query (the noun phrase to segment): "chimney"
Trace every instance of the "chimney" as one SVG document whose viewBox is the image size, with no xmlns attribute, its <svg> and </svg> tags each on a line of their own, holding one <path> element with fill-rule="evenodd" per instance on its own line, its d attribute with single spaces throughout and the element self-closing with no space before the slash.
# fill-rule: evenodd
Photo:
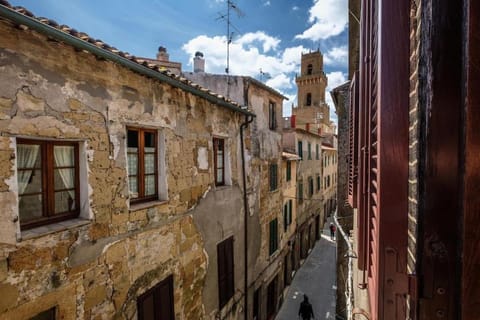
<svg viewBox="0 0 480 320">
<path fill-rule="evenodd" d="M 322 131 L 321 127 L 319 128 L 318 129 L 318 135 L 321 135 Z"/>
<path fill-rule="evenodd" d="M 204 56 L 202 52 L 197 51 L 195 54 L 194 61 L 194 73 L 198 73 L 206 71 L 205 70 L 205 63 Z"/>
<path fill-rule="evenodd" d="M 161 61 L 165 61 L 168 62 L 169 60 L 169 55 L 166 48 L 162 46 L 161 45 L 158 49 L 157 58 L 157 60 Z"/>
<path fill-rule="evenodd" d="M 290 119 L 291 123 L 291 128 L 296 128 L 296 115 L 291 115 Z"/>
<path fill-rule="evenodd" d="M 310 129 L 310 123 L 306 123 L 306 131 L 308 131 L 309 133 Z"/>
</svg>

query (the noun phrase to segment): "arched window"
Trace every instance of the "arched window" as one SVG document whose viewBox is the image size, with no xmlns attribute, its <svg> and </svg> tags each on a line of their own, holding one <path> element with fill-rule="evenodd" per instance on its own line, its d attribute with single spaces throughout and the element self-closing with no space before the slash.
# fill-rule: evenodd
<svg viewBox="0 0 480 320">
<path fill-rule="evenodd" d="M 312 101 L 311 100 L 312 96 L 311 98 L 311 93 L 307 93 L 306 98 L 306 106 L 311 106 Z"/>
<path fill-rule="evenodd" d="M 307 67 L 307 74 L 310 75 L 312 74 L 313 68 L 312 64 L 309 64 Z"/>
</svg>

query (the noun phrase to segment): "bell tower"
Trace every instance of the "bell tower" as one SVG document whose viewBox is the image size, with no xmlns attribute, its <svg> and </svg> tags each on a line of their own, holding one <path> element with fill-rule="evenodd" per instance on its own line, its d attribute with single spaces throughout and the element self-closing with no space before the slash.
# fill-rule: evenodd
<svg viewBox="0 0 480 320">
<path fill-rule="evenodd" d="M 325 91 L 328 81 L 323 69 L 323 54 L 318 50 L 313 52 L 302 54 L 301 59 L 301 70 L 300 75 L 296 77 L 297 91 L 297 107 L 293 108 L 292 112 L 296 117 L 296 123 L 297 127 L 320 133 L 327 133 L 330 129 L 330 121 L 329 108 L 325 101 Z"/>
</svg>

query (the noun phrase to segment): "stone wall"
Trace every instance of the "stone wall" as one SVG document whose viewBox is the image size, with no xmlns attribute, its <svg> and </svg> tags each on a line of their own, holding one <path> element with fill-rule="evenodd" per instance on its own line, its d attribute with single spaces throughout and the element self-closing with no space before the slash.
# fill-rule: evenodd
<svg viewBox="0 0 480 320">
<path fill-rule="evenodd" d="M 0 214 L 0 294 L 4 297 L 0 303 L 0 318 L 27 319 L 55 305 L 58 317 L 66 319 L 135 318 L 138 296 L 168 276 L 174 276 L 175 319 L 201 319 L 205 313 L 202 290 L 210 261 L 204 250 L 204 240 L 194 220 L 195 210 L 206 194 L 213 193 L 212 136 L 226 137 L 232 152 L 231 170 L 232 186 L 238 185 L 240 168 L 238 159 L 240 115 L 179 89 L 135 73 L 113 63 L 47 38 L 40 34 L 1 22 L 0 57 L 0 160 L 0 198 L 3 208 Z M 16 137 L 77 141 L 80 146 L 80 180 L 82 211 L 78 219 L 29 230 L 20 230 L 18 218 L 18 188 L 16 180 Z M 126 126 L 157 129 L 162 145 L 164 179 L 162 200 L 144 205 L 130 205 L 128 190 L 126 164 Z M 205 168 L 205 154 L 210 165 Z"/>
</svg>

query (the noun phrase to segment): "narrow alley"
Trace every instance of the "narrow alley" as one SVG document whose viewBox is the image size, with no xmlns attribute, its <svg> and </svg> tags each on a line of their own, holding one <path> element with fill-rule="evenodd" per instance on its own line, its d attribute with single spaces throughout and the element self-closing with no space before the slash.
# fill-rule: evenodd
<svg viewBox="0 0 480 320">
<path fill-rule="evenodd" d="M 283 320 L 298 319 L 298 310 L 304 294 L 308 295 L 309 300 L 313 307 L 315 319 L 335 319 L 336 270 L 335 264 L 336 258 L 336 243 L 330 239 L 329 225 L 331 220 L 330 218 L 324 226 L 321 239 L 317 241 L 312 251 L 296 274 L 289 288 L 284 302 L 276 318 L 278 320 Z"/>
</svg>

